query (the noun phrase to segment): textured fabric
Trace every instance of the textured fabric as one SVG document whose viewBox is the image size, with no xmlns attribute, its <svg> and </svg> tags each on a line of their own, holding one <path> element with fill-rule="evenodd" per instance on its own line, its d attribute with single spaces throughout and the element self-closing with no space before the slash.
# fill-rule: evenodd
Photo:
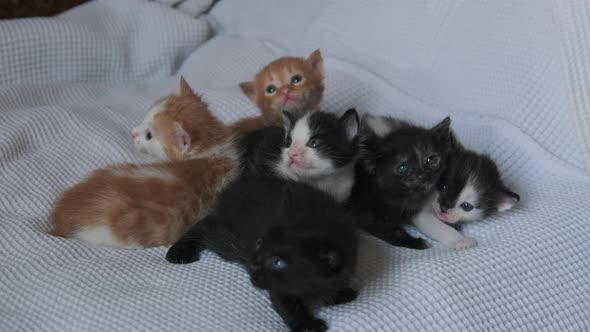
<svg viewBox="0 0 590 332">
<path fill-rule="evenodd" d="M 182 266 L 172 265 L 164 260 L 165 248 L 131 251 L 87 247 L 76 241 L 46 235 L 49 209 L 57 194 L 95 168 L 121 161 L 150 161 L 134 150 L 129 132 L 154 100 L 175 89 L 182 73 L 225 122 L 257 111 L 250 101 L 240 93 L 237 82 L 249 80 L 262 65 L 282 54 L 305 54 L 321 46 L 327 70 L 324 109 L 338 112 L 354 106 L 361 111 L 393 115 L 429 126 L 451 113 L 454 128 L 466 145 L 495 157 L 509 185 L 523 197 L 515 210 L 466 227 L 464 232 L 478 240 L 479 246 L 462 252 L 449 251 L 436 243 L 432 249 L 421 251 L 390 247 L 370 237 L 363 238 L 355 284 L 361 291 L 356 302 L 319 311 L 334 331 L 582 331 L 590 329 L 590 227 L 587 203 L 590 199 L 590 179 L 581 154 L 586 148 L 576 128 L 588 97 L 576 85 L 588 68 L 579 50 L 589 50 L 584 30 L 589 19 L 581 0 L 555 4 L 548 1 L 439 2 L 397 1 L 321 1 L 263 0 L 222 0 L 211 13 L 211 23 L 220 34 L 195 49 L 205 38 L 207 24 L 159 4 L 143 1 L 96 1 L 51 20 L 39 19 L 0 22 L 0 49 L 0 331 L 272 331 L 285 330 L 264 292 L 253 289 L 244 270 L 207 252 L 199 263 Z"/>
</svg>

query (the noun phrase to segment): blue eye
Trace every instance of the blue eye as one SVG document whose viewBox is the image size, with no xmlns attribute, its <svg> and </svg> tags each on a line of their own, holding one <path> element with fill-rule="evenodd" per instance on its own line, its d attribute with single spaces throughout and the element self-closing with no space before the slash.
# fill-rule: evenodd
<svg viewBox="0 0 590 332">
<path fill-rule="evenodd" d="M 277 257 L 272 260 L 272 265 L 273 269 L 277 270 L 281 270 L 286 268 L 287 266 L 287 264 L 285 260 Z"/>
<path fill-rule="evenodd" d="M 320 144 L 320 140 L 317 138 L 312 138 L 308 141 L 307 146 L 313 148 L 317 148 Z"/>
<path fill-rule="evenodd" d="M 408 169 L 408 165 L 405 163 L 403 163 L 397 167 L 397 172 L 402 175 L 406 173 Z"/>
<path fill-rule="evenodd" d="M 467 202 L 463 202 L 460 206 L 463 210 L 467 212 L 472 210 L 474 208 L 471 204 Z"/>
</svg>

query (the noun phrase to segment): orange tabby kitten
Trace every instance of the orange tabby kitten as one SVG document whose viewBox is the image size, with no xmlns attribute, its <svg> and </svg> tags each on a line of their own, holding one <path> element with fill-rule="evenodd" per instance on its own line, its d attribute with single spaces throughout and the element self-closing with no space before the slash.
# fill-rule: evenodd
<svg viewBox="0 0 590 332">
<path fill-rule="evenodd" d="M 195 95 L 188 83 L 181 76 L 180 83 L 180 96 L 185 98 L 170 96 L 165 97 L 156 102 L 150 109 L 140 124 L 132 129 L 132 137 L 137 149 L 164 160 L 181 160 L 194 158 L 212 146 L 228 140 L 228 128 L 219 124 L 219 120 L 208 110 L 208 105 Z M 200 141 L 198 145 L 192 144 L 196 140 Z"/>
<path fill-rule="evenodd" d="M 296 116 L 300 116 L 307 112 L 318 110 L 324 90 L 323 79 L 323 60 L 319 50 L 314 50 L 308 58 L 287 56 L 276 59 L 263 68 L 256 76 L 254 81 L 240 83 L 243 93 L 251 99 L 259 108 L 262 114 L 260 116 L 243 119 L 234 124 L 232 128 L 234 132 L 243 133 L 273 124 L 281 119 L 281 114 L 283 110 L 289 111 Z"/>
<path fill-rule="evenodd" d="M 165 154 L 173 158 L 183 158 L 190 151 L 190 159 L 143 165 L 131 164 L 114 165 L 94 171 L 85 180 L 66 191 L 57 199 L 49 220 L 52 235 L 77 238 L 92 245 L 131 248 L 140 248 L 172 244 L 193 224 L 207 214 L 217 195 L 227 184 L 237 177 L 238 162 L 228 128 L 211 114 L 206 104 L 192 90 L 185 81 L 181 78 L 180 95 L 171 95 L 159 102 L 158 111 L 153 117 Z"/>
</svg>

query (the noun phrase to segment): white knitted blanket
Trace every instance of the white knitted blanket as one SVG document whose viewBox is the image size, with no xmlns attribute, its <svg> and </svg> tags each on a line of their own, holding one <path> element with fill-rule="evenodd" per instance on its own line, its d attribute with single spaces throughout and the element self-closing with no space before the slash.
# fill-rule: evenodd
<svg viewBox="0 0 590 332">
<path fill-rule="evenodd" d="M 590 5 L 584 0 L 467 1 L 355 0 L 221 0 L 205 19 L 146 0 L 96 0 L 54 18 L 0 21 L 0 331 L 284 331 L 284 325 L 271 308 L 267 295 L 251 286 L 244 271 L 208 253 L 199 263 L 181 266 L 167 263 L 164 258 L 166 248 L 132 251 L 90 248 L 75 241 L 47 235 L 47 216 L 56 194 L 78 181 L 91 170 L 114 162 L 150 160 L 134 150 L 129 133 L 155 99 L 174 90 L 182 73 L 225 122 L 256 111 L 251 102 L 240 93 L 237 83 L 251 78 L 260 67 L 284 53 L 305 55 L 319 46 L 325 56 L 327 76 L 324 109 L 338 112 L 352 106 L 362 111 L 393 115 L 429 126 L 450 113 L 454 128 L 465 144 L 496 158 L 508 184 L 523 197 L 520 205 L 510 212 L 466 227 L 465 232 L 479 240 L 479 247 L 456 253 L 437 245 L 424 252 L 392 247 L 365 236 L 355 283 L 360 289 L 359 299 L 350 304 L 322 309 L 319 314 L 336 331 L 590 331 L 590 172 L 590 40 Z M 206 42 L 213 26 L 218 34 Z"/>
</svg>

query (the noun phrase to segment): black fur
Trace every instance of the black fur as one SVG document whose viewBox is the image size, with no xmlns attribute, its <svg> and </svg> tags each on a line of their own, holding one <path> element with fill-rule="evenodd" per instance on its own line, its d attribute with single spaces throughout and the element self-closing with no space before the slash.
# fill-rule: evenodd
<svg viewBox="0 0 590 332">
<path fill-rule="evenodd" d="M 274 126 L 256 130 L 245 135 L 239 143 L 241 155 L 241 162 L 244 175 L 276 176 L 275 171 L 275 164 L 280 160 L 282 148 L 284 147 L 285 131 L 282 126 Z"/>
<path fill-rule="evenodd" d="M 450 147 L 450 118 L 446 117 L 441 123 L 430 129 L 406 125 L 381 138 L 373 135 L 364 138 L 363 162 L 357 166 L 357 177 L 351 200 L 351 207 L 357 214 L 361 227 L 370 233 L 392 244 L 417 249 L 429 248 L 428 242 L 410 236 L 401 225 L 409 222 L 424 204 L 431 193 L 445 168 Z"/>
<path fill-rule="evenodd" d="M 230 185 L 220 196 L 215 214 L 200 221 L 169 249 L 165 259 L 173 263 L 190 263 L 199 259 L 200 251 L 210 249 L 223 258 L 243 265 L 250 275 L 251 281 L 256 287 L 268 290 L 273 307 L 292 331 L 324 331 L 328 329 L 325 322 L 315 317 L 309 308 L 309 301 L 321 301 L 326 305 L 350 302 L 356 297 L 356 292 L 348 285 L 356 264 L 357 238 L 353 221 L 331 197 L 305 184 L 284 180 L 268 178 L 245 177 Z"/>
<path fill-rule="evenodd" d="M 451 136 L 453 145 L 452 153 L 449 159 L 448 168 L 440 178 L 437 185 L 439 192 L 438 202 L 443 210 L 447 210 L 456 206 L 458 197 L 470 178 L 478 193 L 479 200 L 473 204 L 475 208 L 483 210 L 483 217 L 487 217 L 498 210 L 498 205 L 504 200 L 511 200 L 515 203 L 520 202 L 520 196 L 508 189 L 502 181 L 501 176 L 496 164 L 489 156 L 471 151 L 466 149 L 457 141 L 454 136 Z"/>
</svg>

